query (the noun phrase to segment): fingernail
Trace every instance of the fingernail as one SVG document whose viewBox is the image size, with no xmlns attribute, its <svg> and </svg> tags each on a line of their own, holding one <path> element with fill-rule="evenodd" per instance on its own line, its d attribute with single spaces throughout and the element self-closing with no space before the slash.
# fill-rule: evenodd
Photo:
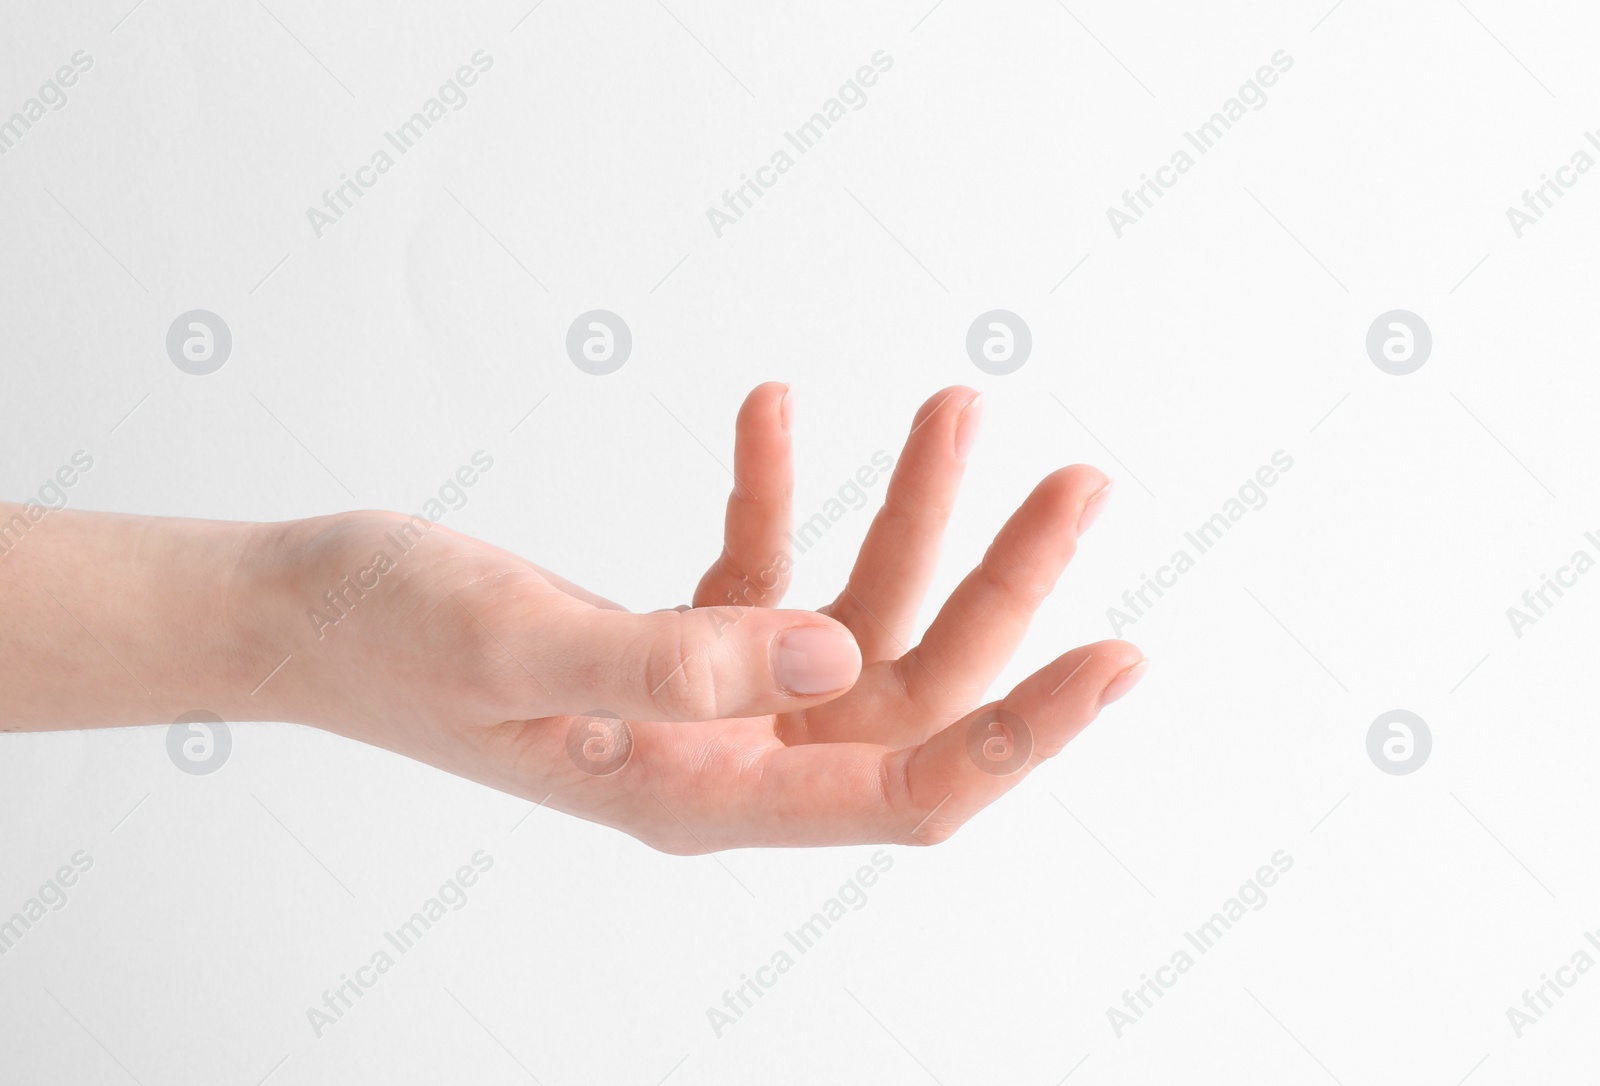
<svg viewBox="0 0 1600 1086">
<path fill-rule="evenodd" d="M 783 631 L 774 638 L 771 649 L 771 660 L 774 677 L 780 687 L 792 694 L 808 696 L 839 690 L 852 684 L 860 670 L 860 651 L 853 638 L 840 629 L 824 626 L 806 626 Z"/>
<path fill-rule="evenodd" d="M 982 415 L 982 394 L 980 393 L 971 400 L 961 411 L 956 426 L 954 442 L 954 451 L 957 458 L 961 460 L 966 459 L 975 441 Z"/>
<path fill-rule="evenodd" d="M 1142 678 L 1147 669 L 1148 659 L 1142 658 L 1138 662 L 1116 675 L 1104 688 L 1099 699 L 1099 707 L 1102 708 L 1124 696 L 1134 688 Z"/>
<path fill-rule="evenodd" d="M 782 426 L 786 432 L 791 429 L 792 419 L 792 394 L 787 385 L 780 401 L 780 420 Z"/>
<path fill-rule="evenodd" d="M 1080 535 L 1087 531 L 1101 513 L 1109 497 L 1114 483 L 1109 481 L 1089 498 L 1082 509 L 1076 531 Z"/>
</svg>

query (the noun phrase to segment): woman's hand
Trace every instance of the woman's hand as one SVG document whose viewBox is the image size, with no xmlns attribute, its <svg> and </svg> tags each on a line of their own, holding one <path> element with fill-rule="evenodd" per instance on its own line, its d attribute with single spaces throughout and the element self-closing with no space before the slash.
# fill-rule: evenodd
<svg viewBox="0 0 1600 1086">
<path fill-rule="evenodd" d="M 775 609 L 788 581 L 791 478 L 788 389 L 769 383 L 751 392 L 739 415 L 724 551 L 698 585 L 691 608 L 636 615 L 488 544 L 394 514 L 358 513 L 261 527 L 247 549 L 240 584 L 268 631 L 295 630 L 281 651 L 294 653 L 266 700 L 282 716 L 376 744 L 519 796 L 622 830 L 665 852 L 698 853 L 733 847 L 940 842 L 1066 744 L 1108 703 L 1129 690 L 1145 669 L 1136 647 L 1110 640 L 1072 650 L 1023 681 L 1000 701 L 979 705 L 1106 499 L 1109 482 L 1093 467 L 1067 467 L 1042 480 L 914 646 L 909 644 L 978 422 L 978 394 L 962 387 L 940 392 L 920 410 L 848 583 L 836 599 L 816 612 Z"/>
</svg>

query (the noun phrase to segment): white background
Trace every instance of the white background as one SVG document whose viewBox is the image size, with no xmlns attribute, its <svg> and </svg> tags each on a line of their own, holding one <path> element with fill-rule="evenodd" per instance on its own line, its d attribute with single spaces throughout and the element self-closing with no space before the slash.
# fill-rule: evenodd
<svg viewBox="0 0 1600 1086">
<path fill-rule="evenodd" d="M 165 728 L 7 737 L 0 747 L 0 916 L 10 916 L 78 849 L 94 867 L 0 962 L 0 1081 L 67 1083 L 959 1083 L 1509 1083 L 1576 1080 L 1595 1057 L 1600 975 L 1589 974 L 1519 1039 L 1505 1014 L 1600 927 L 1593 649 L 1600 576 L 1589 576 L 1517 638 L 1505 614 L 1596 530 L 1594 260 L 1600 176 L 1586 175 L 1519 240 L 1505 216 L 1600 123 L 1594 14 L 1578 3 L 1112 4 L 1097 0 L 761 6 L 707 2 L 345 3 L 9 3 L 0 14 L 0 119 L 81 49 L 95 60 L 68 96 L 0 159 L 0 494 L 22 500 L 81 448 L 96 464 L 70 495 L 73 507 L 233 519 L 285 519 L 361 506 L 415 510 L 480 448 L 495 466 L 446 520 L 639 610 L 682 603 L 718 548 L 734 411 L 748 387 L 770 378 L 794 385 L 801 517 L 817 510 L 878 448 L 895 454 L 918 403 L 953 382 L 984 389 L 987 413 L 934 595 L 942 599 L 1037 478 L 1067 462 L 1101 465 L 1119 489 L 997 691 L 1072 645 L 1111 635 L 1106 613 L 1281 448 L 1295 466 L 1126 636 L 1152 657 L 1148 679 L 1054 761 L 940 849 L 900 850 L 870 896 L 719 1038 L 706 1015 L 850 877 L 874 850 L 754 851 L 683 860 L 384 753 L 300 728 L 240 725 L 222 770 L 192 777 L 168 760 Z M 320 1039 L 305 1014 L 478 849 L 495 861 L 470 896 Z M 304 214 L 480 49 L 494 59 L 469 96 L 319 240 Z M 1106 1013 L 1280 849 L 1295 862 L 1270 895 L 1120 1039 Z M 1105 213 L 1280 49 L 1294 66 L 1143 220 L 1116 238 Z M 880 49 L 894 67 L 743 219 L 717 238 L 704 214 Z M 614 376 L 587 376 L 565 357 L 567 324 L 593 307 L 624 315 L 635 350 Z M 854 510 L 800 560 L 792 602 L 816 606 L 837 591 L 872 512 Z M 985 375 L 966 357 L 966 326 L 995 307 L 1029 322 L 1034 354 L 1010 377 Z M 192 378 L 166 357 L 167 325 L 197 307 L 228 322 L 234 353 L 216 375 Z M 1367 758 L 1367 725 L 1393 707 L 1421 714 L 1435 746 L 1421 771 L 1391 777 Z M 1412 376 L 1380 373 L 1364 348 L 1373 318 L 1401 307 L 1427 320 L 1434 353 Z"/>
</svg>

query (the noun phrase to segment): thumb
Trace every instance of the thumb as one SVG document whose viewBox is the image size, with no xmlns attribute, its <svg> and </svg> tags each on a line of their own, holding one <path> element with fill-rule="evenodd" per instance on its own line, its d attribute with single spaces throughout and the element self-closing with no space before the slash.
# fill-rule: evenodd
<svg viewBox="0 0 1600 1086">
<path fill-rule="evenodd" d="M 627 717 L 668 721 L 698 721 L 786 712 L 822 703 L 850 688 L 861 674 L 861 654 L 853 635 L 841 624 L 817 612 L 724 606 L 641 614 L 595 609 L 573 615 L 560 631 L 552 653 L 556 666 L 546 672 L 541 700 L 551 702 L 553 714 L 577 714 L 602 709 Z"/>
</svg>

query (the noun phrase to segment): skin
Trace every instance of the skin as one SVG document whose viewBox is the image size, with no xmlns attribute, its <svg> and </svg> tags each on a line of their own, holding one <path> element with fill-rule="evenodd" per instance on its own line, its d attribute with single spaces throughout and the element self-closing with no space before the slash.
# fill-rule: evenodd
<svg viewBox="0 0 1600 1086">
<path fill-rule="evenodd" d="M 1065 467 L 1040 481 L 914 645 L 913 624 L 931 579 L 982 408 L 976 391 L 958 387 L 939 392 L 920 409 L 846 587 L 820 611 L 778 609 L 788 580 L 792 479 L 790 391 L 775 382 L 754 389 L 739 412 L 723 551 L 698 584 L 691 607 L 636 615 L 516 556 L 434 524 L 421 531 L 401 514 L 365 511 L 276 524 L 243 524 L 60 511 L 6 535 L 21 506 L 0 504 L 0 593 L 11 614 L 0 635 L 0 731 L 165 723 L 198 708 L 232 721 L 289 721 L 327 729 L 627 833 L 662 851 L 686 855 L 736 847 L 941 842 L 1054 754 L 1144 673 L 1142 654 L 1124 641 L 1105 641 L 1068 651 L 989 704 L 979 700 L 1010 658 L 1107 497 L 1108 479 L 1090 466 Z M 797 629 L 808 646 L 798 657 L 774 646 Z"/>
</svg>

